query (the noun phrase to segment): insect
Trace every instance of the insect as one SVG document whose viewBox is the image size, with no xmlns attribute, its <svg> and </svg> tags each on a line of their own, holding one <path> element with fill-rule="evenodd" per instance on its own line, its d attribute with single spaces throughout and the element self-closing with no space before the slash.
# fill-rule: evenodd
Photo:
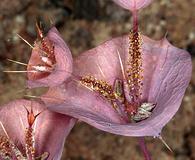
<svg viewBox="0 0 195 160">
<path fill-rule="evenodd" d="M 139 33 L 130 32 L 129 41 L 129 51 L 126 64 L 125 63 L 126 68 L 124 69 L 122 60 L 118 51 L 117 52 L 119 63 L 121 69 L 122 77 L 116 78 L 114 84 L 109 84 L 106 80 L 98 79 L 92 75 L 83 75 L 78 78 L 78 82 L 87 88 L 97 93 L 111 104 L 113 108 L 119 111 L 120 110 L 129 116 L 130 121 L 134 122 L 138 122 L 143 120 L 151 116 L 152 112 L 156 105 L 153 103 L 144 102 L 141 100 L 143 83 L 142 82 L 143 78 L 142 71 L 143 73 L 142 62 L 142 54 L 141 47 L 142 41 L 141 37 Z M 55 61 L 54 51 L 52 47 L 52 43 L 47 40 L 49 39 L 44 38 L 43 34 L 41 30 L 37 25 L 38 34 L 41 41 L 39 42 L 41 47 L 38 47 L 40 50 L 38 57 L 41 61 L 36 62 L 36 64 L 29 62 L 29 69 L 36 72 L 32 74 L 35 78 L 42 78 L 52 72 Z M 100 69 L 101 73 L 102 73 L 101 67 Z"/>
<path fill-rule="evenodd" d="M 84 76 L 86 77 L 82 77 L 80 81 L 81 81 L 82 84 L 88 87 L 94 91 L 98 93 L 112 104 L 113 108 L 117 109 L 116 108 L 124 105 L 126 109 L 126 111 L 130 116 L 132 121 L 137 122 L 141 121 L 151 116 L 153 108 L 154 109 L 156 105 L 156 104 L 147 102 L 141 103 L 141 105 L 137 107 L 137 109 L 129 103 L 127 101 L 124 91 L 124 85 L 122 80 L 116 79 L 113 85 L 113 87 L 106 82 L 107 81 L 98 80 L 95 78 L 91 76 Z"/>
<path fill-rule="evenodd" d="M 156 104 L 152 103 L 142 103 L 140 107 L 138 107 L 138 109 L 135 115 L 132 116 L 132 121 L 133 119 L 136 123 L 137 122 L 141 121 L 150 117 L 152 113 L 152 110 L 155 108 Z"/>
<path fill-rule="evenodd" d="M 142 92 L 141 94 L 143 84 L 142 81 L 143 77 L 142 73 L 143 71 L 142 66 L 142 62 L 141 45 L 142 41 L 139 33 L 136 33 L 130 32 L 129 41 L 130 39 L 129 56 L 127 63 L 127 67 L 126 70 L 124 69 L 121 57 L 120 58 L 120 53 L 117 51 L 119 62 L 121 68 L 122 78 L 117 78 L 112 85 L 107 82 L 100 79 L 98 79 L 91 75 L 83 76 L 80 80 L 81 83 L 85 86 L 96 92 L 101 96 L 105 98 L 106 100 L 110 102 L 114 109 L 123 108 L 124 112 L 127 114 L 130 119 L 131 122 L 138 122 L 143 120 L 146 119 L 151 116 L 152 112 L 156 105 L 155 103 L 143 102 L 142 102 L 141 98 Z"/>
</svg>

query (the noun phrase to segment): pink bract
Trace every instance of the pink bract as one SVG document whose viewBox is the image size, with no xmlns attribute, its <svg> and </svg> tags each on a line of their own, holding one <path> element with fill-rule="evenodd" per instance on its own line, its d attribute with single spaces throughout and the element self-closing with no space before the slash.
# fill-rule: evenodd
<svg viewBox="0 0 195 160">
<path fill-rule="evenodd" d="M 35 42 L 35 47 L 33 48 L 31 56 L 29 61 L 27 70 L 29 71 L 27 77 L 28 77 L 27 86 L 30 88 L 48 86 L 52 86 L 50 87 L 56 86 L 63 83 L 70 75 L 72 71 L 72 56 L 70 51 L 68 47 L 61 37 L 59 33 L 55 27 L 54 27 L 49 30 L 49 31 L 47 35 L 44 39 L 46 44 L 45 46 L 49 46 L 49 44 L 53 45 L 53 54 L 55 55 L 51 55 L 55 61 L 55 64 L 51 65 L 53 66 L 53 70 L 50 72 L 38 71 L 35 73 L 30 72 L 35 69 L 32 68 L 32 66 L 37 66 L 41 64 L 46 66 L 47 68 L 48 66 L 49 65 L 45 65 L 41 59 L 41 55 L 45 53 L 41 48 L 41 42 Z"/>
<path fill-rule="evenodd" d="M 41 111 L 43 111 L 35 120 L 34 128 L 35 134 L 34 138 L 35 142 L 35 156 L 39 156 L 45 152 L 48 152 L 49 154 L 48 160 L 59 160 L 62 154 L 63 149 L 65 140 L 76 121 L 71 117 L 45 110 L 47 108 L 42 104 L 44 103 L 26 100 L 20 99 L 22 100 L 16 100 L 4 105 L 0 107 L 0 120 L 4 127 L 8 135 L 11 140 L 19 149 L 25 155 L 25 129 L 28 127 L 27 114 L 25 107 L 30 111 L 31 105 L 35 115 Z M 6 135 L 1 125 L 0 128 L 0 136 L 6 136 Z"/>
<path fill-rule="evenodd" d="M 57 112 L 70 115 L 71 116 L 79 119 L 97 128 L 111 133 L 128 136 L 158 136 L 161 132 L 162 128 L 166 125 L 175 114 L 179 108 L 186 89 L 190 80 L 192 67 L 190 55 L 185 51 L 172 46 L 165 38 L 159 41 L 152 40 L 147 37 L 142 35 L 143 41 L 142 49 L 143 57 L 143 67 L 144 71 L 143 74 L 144 78 L 143 83 L 143 91 L 142 102 L 147 102 L 156 103 L 156 106 L 151 116 L 147 119 L 137 123 L 128 123 L 123 119 L 123 115 L 118 114 L 113 108 L 109 102 L 95 92 L 88 89 L 80 84 L 77 79 L 81 76 L 92 75 L 98 79 L 106 80 L 109 84 L 113 84 L 116 78 L 122 78 L 121 69 L 117 52 L 117 50 L 120 54 L 125 69 L 128 53 L 129 41 L 128 36 L 124 36 L 110 40 L 93 49 L 87 51 L 79 56 L 74 62 L 74 66 L 75 66 L 72 78 L 70 78 L 63 84 L 57 87 L 50 88 L 47 94 L 42 97 L 42 98 L 50 109 Z"/>
<path fill-rule="evenodd" d="M 149 5 L 152 1 L 153 0 L 113 0 L 115 3 L 124 8 L 128 10 L 129 10 L 133 11 L 138 10 L 142 8 L 144 8 Z"/>
</svg>

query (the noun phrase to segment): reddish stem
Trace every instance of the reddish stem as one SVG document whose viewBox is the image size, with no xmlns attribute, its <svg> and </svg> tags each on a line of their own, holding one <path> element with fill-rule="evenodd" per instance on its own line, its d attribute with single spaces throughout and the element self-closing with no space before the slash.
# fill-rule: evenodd
<svg viewBox="0 0 195 160">
<path fill-rule="evenodd" d="M 133 33 L 137 33 L 138 31 L 138 12 L 139 11 L 135 10 L 132 12 L 133 16 Z"/>
<path fill-rule="evenodd" d="M 140 137 L 139 140 L 139 144 L 142 151 L 144 155 L 145 159 L 146 160 L 151 160 L 151 157 L 146 145 L 144 139 L 144 137 Z"/>
</svg>

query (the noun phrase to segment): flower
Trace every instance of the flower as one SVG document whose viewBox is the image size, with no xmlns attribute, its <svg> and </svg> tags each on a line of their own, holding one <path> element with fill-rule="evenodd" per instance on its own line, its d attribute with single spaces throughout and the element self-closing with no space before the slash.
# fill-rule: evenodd
<svg viewBox="0 0 195 160">
<path fill-rule="evenodd" d="M 61 156 L 63 149 L 65 140 L 75 123 L 74 119 L 70 117 L 56 113 L 46 110 L 46 108 L 42 102 L 38 102 L 20 99 L 21 100 L 16 100 L 4 105 L 0 109 L 0 159 L 11 159 L 30 160 L 37 159 L 46 160 L 44 159 L 51 160 L 59 160 Z"/>
<path fill-rule="evenodd" d="M 72 56 L 70 51 L 68 47 L 61 37 L 59 33 L 55 27 L 52 27 L 49 31 L 45 37 L 44 36 L 40 28 L 38 26 L 37 28 L 39 37 L 34 46 L 32 52 L 28 65 L 27 70 L 28 72 L 27 77 L 28 79 L 27 84 L 28 88 L 40 87 L 47 86 L 52 86 L 50 87 L 56 86 L 62 83 L 69 77 L 71 72 L 72 72 Z"/>
<path fill-rule="evenodd" d="M 152 1 L 153 0 L 113 0 L 114 2 L 123 8 L 125 8 L 125 9 L 133 11 L 138 10 L 142 8 L 144 8 L 149 5 Z"/>
<path fill-rule="evenodd" d="M 166 125 L 175 114 L 179 108 L 186 89 L 190 80 L 192 67 L 190 55 L 185 51 L 172 46 L 165 38 L 159 41 L 155 41 L 143 35 L 139 35 L 139 39 L 132 39 L 127 36 L 124 36 L 112 39 L 91 50 L 87 51 L 79 56 L 74 62 L 74 67 L 73 76 L 70 78 L 63 84 L 56 87 L 51 87 L 47 93 L 41 97 L 50 110 L 75 117 L 97 128 L 111 133 L 128 136 L 159 136 L 163 127 Z M 128 93 L 125 94 L 125 87 L 123 87 L 125 79 L 127 83 L 130 79 Z M 131 55 L 132 52 L 129 52 L 129 46 L 134 45 L 133 49 L 135 54 Z M 124 94 L 125 101 L 120 99 L 120 94 Z M 131 84 L 134 84 L 136 88 L 136 92 L 133 91 Z M 138 74 L 138 78 L 135 78 L 135 73 Z M 143 113 L 145 117 L 140 117 Z M 135 43 L 139 43 L 137 47 Z M 119 99 L 115 98 L 119 95 Z M 115 83 L 117 79 L 119 82 Z M 132 68 L 133 65 L 137 66 Z M 137 58 L 135 59 L 137 53 Z M 135 70 L 135 72 L 130 72 Z"/>
</svg>

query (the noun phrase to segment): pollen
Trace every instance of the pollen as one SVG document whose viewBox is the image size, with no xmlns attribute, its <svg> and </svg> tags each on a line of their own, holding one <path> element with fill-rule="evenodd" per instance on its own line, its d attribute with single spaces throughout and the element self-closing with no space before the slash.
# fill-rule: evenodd
<svg viewBox="0 0 195 160">
<path fill-rule="evenodd" d="M 116 100 L 115 93 L 114 93 L 112 85 L 109 85 L 106 81 L 102 80 L 99 80 L 92 76 L 85 76 L 81 78 L 80 82 L 84 85 L 88 87 L 94 91 L 98 92 L 101 95 L 109 101 L 113 101 Z"/>
<path fill-rule="evenodd" d="M 25 133 L 25 137 L 26 149 L 27 155 L 31 155 L 29 156 L 33 157 L 35 156 L 35 153 L 34 142 L 35 144 L 34 139 L 34 135 L 33 128 L 30 127 L 26 129 Z"/>
<path fill-rule="evenodd" d="M 141 36 L 139 32 L 135 32 L 131 31 L 129 37 L 129 54 L 128 61 L 127 63 L 128 67 L 126 71 L 127 76 L 127 80 L 129 87 L 130 93 L 134 98 L 135 101 L 139 101 L 139 99 L 142 94 L 142 88 L 143 84 L 142 81 L 143 77 L 142 72 L 143 72 L 142 63 L 142 54 L 141 50 L 142 42 Z"/>
<path fill-rule="evenodd" d="M 12 152 L 12 146 L 8 138 L 4 136 L 0 136 L 0 157 L 4 158 L 5 159 L 11 158 Z"/>
</svg>

